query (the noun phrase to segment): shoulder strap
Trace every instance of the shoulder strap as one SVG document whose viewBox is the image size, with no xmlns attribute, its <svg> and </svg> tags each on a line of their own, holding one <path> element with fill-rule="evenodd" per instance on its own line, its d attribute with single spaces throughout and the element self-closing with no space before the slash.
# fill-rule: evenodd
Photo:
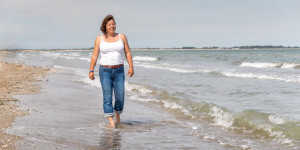
<svg viewBox="0 0 300 150">
<path fill-rule="evenodd" d="M 102 41 L 105 42 L 104 39 L 106 38 L 103 37 L 104 35 L 105 34 L 101 35 L 101 43 Z"/>
</svg>

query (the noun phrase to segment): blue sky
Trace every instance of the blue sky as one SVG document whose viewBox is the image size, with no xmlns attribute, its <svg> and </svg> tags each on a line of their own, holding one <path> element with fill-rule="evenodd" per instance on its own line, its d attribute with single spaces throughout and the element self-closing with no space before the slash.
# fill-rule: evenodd
<svg viewBox="0 0 300 150">
<path fill-rule="evenodd" d="M 100 34 L 99 27 L 104 17 L 108 14 L 114 15 L 117 25 L 117 32 L 124 33 L 127 37 L 131 48 L 153 47 L 166 48 L 189 46 L 202 47 L 212 46 L 227 47 L 249 45 L 271 45 L 300 46 L 300 1 L 294 0 L 171 0 L 151 0 L 147 1 L 135 0 L 116 0 L 112 1 L 102 0 L 51 0 L 46 1 L 36 0 L 0 0 L 0 49 L 5 49 L 24 48 L 28 49 L 73 48 L 86 48 L 94 46 L 95 37 Z"/>
</svg>

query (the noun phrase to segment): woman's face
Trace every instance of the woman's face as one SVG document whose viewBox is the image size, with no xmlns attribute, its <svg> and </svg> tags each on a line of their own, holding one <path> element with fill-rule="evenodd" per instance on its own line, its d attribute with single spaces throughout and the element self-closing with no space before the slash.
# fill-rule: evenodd
<svg viewBox="0 0 300 150">
<path fill-rule="evenodd" d="M 108 21 L 106 25 L 106 32 L 109 33 L 114 33 L 116 29 L 115 21 L 112 19 Z"/>
</svg>

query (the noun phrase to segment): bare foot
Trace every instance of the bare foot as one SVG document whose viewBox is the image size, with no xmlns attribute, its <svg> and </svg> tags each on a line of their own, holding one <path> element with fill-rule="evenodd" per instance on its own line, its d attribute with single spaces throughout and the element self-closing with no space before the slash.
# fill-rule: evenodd
<svg viewBox="0 0 300 150">
<path fill-rule="evenodd" d="M 113 119 L 113 117 L 108 117 L 109 123 L 110 121 L 109 127 L 114 128 L 115 128 L 115 123 Z"/>
<path fill-rule="evenodd" d="M 121 123 L 120 118 L 120 114 L 115 113 L 116 121 L 116 125 L 119 125 Z"/>
</svg>

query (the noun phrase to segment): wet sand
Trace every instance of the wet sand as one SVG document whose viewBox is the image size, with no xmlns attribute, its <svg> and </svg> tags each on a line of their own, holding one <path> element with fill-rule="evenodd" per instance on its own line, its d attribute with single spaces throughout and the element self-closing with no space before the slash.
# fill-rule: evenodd
<svg viewBox="0 0 300 150">
<path fill-rule="evenodd" d="M 0 111 L 0 138 L 1 136 L 0 143 L 0 149 L 15 149 L 14 145 L 17 140 L 21 139 L 21 137 L 9 134 L 3 132 L 4 129 L 11 127 L 11 123 L 13 122 L 15 118 L 27 114 L 27 111 L 19 108 L 15 103 L 17 99 L 13 97 L 14 95 L 27 94 L 34 94 L 39 93 L 40 85 L 35 83 L 40 81 L 39 79 L 43 77 L 50 69 L 46 69 L 37 67 L 28 66 L 17 64 L 13 64 L 2 62 L 0 62 Z"/>
</svg>

